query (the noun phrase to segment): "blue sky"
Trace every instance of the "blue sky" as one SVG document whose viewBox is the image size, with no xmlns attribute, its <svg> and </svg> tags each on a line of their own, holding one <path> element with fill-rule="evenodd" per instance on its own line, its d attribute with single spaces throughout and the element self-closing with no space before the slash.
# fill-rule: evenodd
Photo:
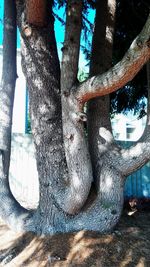
<svg viewBox="0 0 150 267">
<path fill-rule="evenodd" d="M 64 28 L 58 20 L 55 20 L 55 32 L 56 38 L 58 49 L 59 56 L 61 57 L 61 49 L 64 38 Z M 2 46 L 3 42 L 3 20 L 4 4 L 4 0 L 1 0 L 0 3 L 0 46 Z M 83 54 L 81 51 L 80 56 L 80 64 L 81 68 L 85 66 L 86 64 L 86 62 Z M 88 18 L 92 23 L 94 20 L 94 11 L 90 11 L 87 16 L 88 16 Z M 64 16 L 64 9 L 60 9 L 59 12 L 59 16 L 63 18 Z M 19 30 L 18 32 L 17 45 L 18 49 L 20 46 Z M 82 37 L 81 39 L 81 43 L 85 42 L 85 39 L 84 41 Z"/>
<path fill-rule="evenodd" d="M 0 46 L 2 46 L 3 42 L 3 20 L 4 6 L 4 0 L 0 0 Z M 18 30 L 17 46 L 18 47 L 20 47 L 20 43 L 19 32 Z"/>
<path fill-rule="evenodd" d="M 2 45 L 3 39 L 3 28 L 2 24 L 3 16 L 3 4 L 4 0 L 1 0 L 0 5 L 0 45 Z"/>
</svg>

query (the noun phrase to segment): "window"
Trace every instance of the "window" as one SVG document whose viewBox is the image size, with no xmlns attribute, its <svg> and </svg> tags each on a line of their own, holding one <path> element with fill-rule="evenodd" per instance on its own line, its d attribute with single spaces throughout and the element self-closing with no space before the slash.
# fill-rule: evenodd
<svg viewBox="0 0 150 267">
<path fill-rule="evenodd" d="M 128 139 L 132 139 L 132 136 L 135 130 L 136 129 L 132 127 L 128 127 L 127 129 L 126 127 L 126 138 Z"/>
</svg>

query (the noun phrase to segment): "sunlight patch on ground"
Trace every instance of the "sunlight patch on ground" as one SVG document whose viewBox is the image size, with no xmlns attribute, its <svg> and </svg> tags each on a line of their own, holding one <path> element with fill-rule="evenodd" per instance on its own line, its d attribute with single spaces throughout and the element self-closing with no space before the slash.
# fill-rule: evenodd
<svg viewBox="0 0 150 267">
<path fill-rule="evenodd" d="M 97 232 L 87 231 L 81 231 L 74 233 L 60 234 L 56 234 L 52 236 L 48 235 L 44 237 L 42 236 L 37 236 L 31 233 L 25 233 L 17 234 L 6 226 L 4 222 L 0 221 L 0 266 L 13 267 L 81 267 L 110 267 L 114 266 L 119 267 L 133 266 L 138 267 L 144 267 L 149 266 L 150 258 L 149 252 L 150 244 L 149 238 L 150 234 L 149 226 L 150 212 L 144 213 L 137 211 L 133 217 L 124 215 L 116 229 L 110 234 L 101 234 Z"/>
</svg>

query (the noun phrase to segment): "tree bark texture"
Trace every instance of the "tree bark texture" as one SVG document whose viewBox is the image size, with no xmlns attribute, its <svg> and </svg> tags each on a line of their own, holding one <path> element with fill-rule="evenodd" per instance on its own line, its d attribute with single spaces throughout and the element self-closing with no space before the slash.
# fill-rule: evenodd
<svg viewBox="0 0 150 267">
<path fill-rule="evenodd" d="M 75 99 L 72 95 L 71 88 L 77 83 L 78 63 L 80 43 L 81 28 L 82 18 L 82 1 L 69 0 L 67 8 L 67 16 L 65 38 L 63 50 L 62 64 L 61 69 L 61 81 L 62 103 L 63 136 L 65 148 L 65 152 L 67 163 L 68 170 L 69 174 L 69 182 L 70 184 L 67 199 L 73 204 L 71 208 L 67 211 L 72 214 L 77 213 L 84 204 L 87 199 L 88 195 L 90 191 L 92 179 L 92 169 L 89 152 L 87 147 L 87 143 L 84 137 L 84 129 L 83 122 L 86 118 L 85 114 L 81 112 L 79 105 Z"/>
<path fill-rule="evenodd" d="M 26 0 L 27 17 L 27 21 L 28 23 L 39 27 L 43 27 L 47 22 L 47 12 L 47 1 L 45 0 Z"/>
<path fill-rule="evenodd" d="M 82 105 L 87 101 L 93 98 L 109 94 L 115 91 L 125 85 L 128 81 L 132 80 L 145 63 L 147 62 L 150 56 L 150 38 L 149 40 L 150 32 L 150 13 L 146 22 L 141 32 L 133 41 L 127 52 L 125 54 L 121 61 L 120 61 L 110 69 L 102 74 L 93 76 L 82 83 L 77 87 L 75 92 L 76 98 L 80 101 Z"/>
<path fill-rule="evenodd" d="M 141 34 L 133 43 L 122 61 L 106 72 L 101 73 L 110 67 L 111 49 L 109 55 L 108 66 L 103 66 L 99 69 L 96 65 L 93 52 L 93 63 L 91 63 L 91 75 L 95 75 L 79 85 L 77 78 L 79 50 L 82 20 L 82 1 L 70 0 L 67 1 L 67 14 L 65 40 L 64 44 L 61 71 L 60 70 L 59 62 L 54 32 L 54 23 L 51 4 L 49 7 L 49 16 L 46 25 L 41 28 L 29 23 L 27 16 L 26 2 L 23 0 L 16 1 L 17 7 L 17 16 L 18 24 L 21 34 L 22 65 L 24 73 L 26 77 L 29 91 L 30 111 L 32 131 L 36 152 L 37 165 L 40 187 L 40 197 L 38 209 L 25 214 L 23 209 L 19 210 L 17 218 L 18 220 L 22 219 L 22 229 L 32 231 L 39 233 L 50 233 L 75 231 L 83 229 L 103 232 L 109 231 L 115 226 L 119 219 L 121 214 L 123 203 L 123 194 L 124 176 L 132 170 L 138 168 L 150 158 L 149 148 L 144 156 L 143 150 L 148 143 L 149 129 L 148 127 L 142 140 L 134 147 L 125 150 L 115 145 L 110 129 L 110 122 L 108 118 L 103 117 L 99 120 L 97 115 L 98 126 L 96 128 L 97 135 L 96 137 L 97 161 L 91 160 L 94 152 L 90 154 L 87 140 L 84 129 L 83 123 L 86 119 L 86 114 L 83 113 L 83 106 L 86 100 L 107 94 L 111 91 L 117 89 L 135 75 L 141 65 L 145 63 L 150 56 L 150 49 L 148 45 L 149 35 L 149 19 Z M 95 186 L 92 185 L 93 177 L 92 166 L 96 171 L 97 176 Z M 108 98 L 102 98 L 101 103 L 107 104 L 104 111 L 108 114 Z M 10 202 L 10 208 L 11 216 L 16 216 L 16 214 Z M 92 124 L 91 132 L 95 130 L 90 118 L 89 129 Z M 139 39 L 143 38 L 142 45 L 139 46 Z M 93 50 L 97 50 L 95 45 L 93 40 Z M 101 114 L 105 104 L 102 105 L 100 110 Z M 96 27 L 94 37 L 97 38 Z M 137 150 L 139 157 L 135 157 Z M 98 105 L 92 108 L 99 109 Z M 91 145 L 95 144 L 93 139 Z M 18 217 L 20 211 L 22 216 Z M 97 12 L 101 12 L 98 8 Z"/>
<path fill-rule="evenodd" d="M 90 76 L 97 75 L 103 73 L 109 69 L 112 65 L 113 38 L 115 19 L 116 1 L 101 1 L 97 1 L 96 9 L 95 26 L 94 30 L 92 48 L 90 66 Z M 105 128 L 108 131 L 110 131 L 110 136 L 112 132 L 110 117 L 110 102 L 109 95 L 105 95 L 107 96 L 98 97 L 89 101 L 88 104 L 88 136 L 89 148 L 91 156 L 94 178 L 95 182 L 100 175 L 97 171 L 98 162 L 103 154 L 103 149 L 100 149 L 105 146 L 103 137 L 101 137 L 99 132 L 101 128 Z"/>
<path fill-rule="evenodd" d="M 25 228 L 27 216 L 29 220 L 29 215 L 27 211 L 23 209 L 15 199 L 10 191 L 8 178 L 10 157 L 11 143 L 11 133 L 12 123 L 13 105 L 15 88 L 16 78 L 17 77 L 16 70 L 16 8 L 15 4 L 13 0 L 5 0 L 4 25 L 4 30 L 3 53 L 3 61 L 2 78 L 0 88 L 0 197 L 1 201 L 0 210 L 0 216 L 10 225 L 18 230 Z"/>
</svg>

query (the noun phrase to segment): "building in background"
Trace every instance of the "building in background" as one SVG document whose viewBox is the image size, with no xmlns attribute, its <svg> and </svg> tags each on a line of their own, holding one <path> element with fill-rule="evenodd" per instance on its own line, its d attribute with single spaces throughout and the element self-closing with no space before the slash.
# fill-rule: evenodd
<svg viewBox="0 0 150 267">
<path fill-rule="evenodd" d="M 146 122 L 146 116 L 142 117 L 141 119 L 137 119 L 137 116 L 133 115 L 130 111 L 127 115 L 121 114 L 119 114 L 115 115 L 113 119 L 111 120 L 113 133 L 115 139 L 119 141 L 137 141 L 142 135 L 145 128 Z"/>
</svg>

